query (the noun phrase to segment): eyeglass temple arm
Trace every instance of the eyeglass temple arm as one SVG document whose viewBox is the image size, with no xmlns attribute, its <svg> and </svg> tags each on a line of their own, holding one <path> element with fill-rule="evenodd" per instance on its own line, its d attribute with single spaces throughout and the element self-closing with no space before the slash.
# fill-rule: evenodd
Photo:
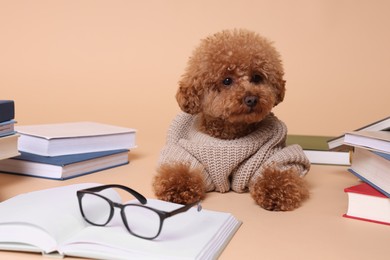
<svg viewBox="0 0 390 260">
<path fill-rule="evenodd" d="M 184 212 L 188 210 L 192 207 L 196 205 L 197 205 L 197 210 L 198 212 L 202 210 L 201 201 L 196 201 L 196 202 L 186 205 L 170 212 L 167 212 L 169 216 L 172 216 L 177 214 L 180 213 Z"/>
<path fill-rule="evenodd" d="M 128 187 L 122 185 L 116 184 L 112 184 L 110 185 L 106 185 L 94 187 L 86 189 L 84 189 L 93 192 L 97 192 L 101 191 L 105 189 L 112 188 L 116 188 L 124 190 L 134 196 L 141 204 L 145 204 L 147 203 L 147 199 L 142 195 L 136 191 Z"/>
</svg>

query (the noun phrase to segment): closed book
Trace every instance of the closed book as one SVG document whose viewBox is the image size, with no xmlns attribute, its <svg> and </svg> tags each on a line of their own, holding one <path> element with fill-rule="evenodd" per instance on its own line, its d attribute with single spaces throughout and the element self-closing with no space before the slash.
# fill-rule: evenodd
<svg viewBox="0 0 390 260">
<path fill-rule="evenodd" d="M 352 162 L 349 171 L 362 180 L 370 184 L 378 190 L 387 196 L 390 197 L 390 154 L 382 153 L 356 147 L 352 157 Z"/>
<path fill-rule="evenodd" d="M 167 218 L 164 222 L 159 236 L 153 240 L 149 240 L 137 237 L 129 233 L 122 220 L 120 211 L 114 210 L 112 220 L 105 226 L 92 226 L 84 220 L 81 214 L 76 193 L 80 190 L 91 187 L 99 186 L 99 184 L 87 183 L 82 183 L 21 194 L 0 203 L 0 250 L 7 250 L 37 252 L 49 255 L 73 256 L 93 259 L 217 259 L 241 225 L 241 222 L 230 213 L 217 211 L 203 208 L 200 212 L 195 206 L 187 211 Z M 147 199 L 145 206 L 158 210 L 170 212 L 183 206 L 178 204 L 154 199 Z M 108 189 L 99 193 L 115 203 L 141 205 L 138 201 L 133 199 L 122 202 L 120 193 L 114 189 Z M 159 221 L 153 216 L 137 213 L 137 217 Z M 97 204 L 103 207 L 102 211 L 106 205 Z"/>
<path fill-rule="evenodd" d="M 390 116 L 385 118 L 384 118 L 371 123 L 363 126 L 353 131 L 383 131 L 390 130 Z M 344 144 L 344 140 L 345 134 L 338 136 L 329 140 L 328 141 L 328 146 L 330 150 L 341 151 L 348 151 L 352 149 L 352 147 L 346 144 Z"/>
<path fill-rule="evenodd" d="M 361 183 L 361 184 L 346 188 L 344 191 L 348 194 L 348 208 L 346 214 L 342 215 L 345 217 L 372 222 L 383 224 L 390 225 L 390 199 L 375 189 L 367 183 Z"/>
<path fill-rule="evenodd" d="M 14 130 L 14 126 L 16 122 L 15 120 L 9 120 L 11 121 L 0 122 L 0 137 L 14 134 L 17 132 Z"/>
<path fill-rule="evenodd" d="M 0 171 L 4 172 L 51 179 L 64 180 L 75 177 L 92 173 L 119 166 L 124 165 L 129 163 L 128 150 L 122 149 L 120 150 L 116 150 L 79 154 L 59 156 L 52 157 L 48 157 L 22 152 L 20 156 L 0 161 Z"/>
<path fill-rule="evenodd" d="M 0 137 L 0 160 L 17 156 L 20 154 L 18 150 L 18 141 L 19 135 L 17 134 L 12 134 L 14 135 L 9 135 Z"/>
<path fill-rule="evenodd" d="M 360 147 L 381 152 L 390 153 L 390 131 L 358 131 L 353 132 L 345 133 L 344 142 L 346 144 L 355 147 Z"/>
<path fill-rule="evenodd" d="M 347 150 L 346 152 L 340 151 L 330 151 L 326 142 L 332 138 L 328 136 L 304 135 L 288 135 L 286 143 L 288 145 L 295 144 L 299 144 L 302 148 L 305 154 L 309 160 L 312 164 L 335 165 L 350 165 L 350 154 Z"/>
<path fill-rule="evenodd" d="M 135 138 L 136 131 L 135 129 L 116 126 L 94 122 L 72 122 L 68 123 L 47 124 L 19 126 L 15 127 L 16 131 L 21 135 L 18 146 L 19 150 L 24 152 L 36 154 L 44 156 L 55 156 L 95 152 L 101 151 L 123 149 L 129 149 L 136 147 Z"/>
<path fill-rule="evenodd" d="M 12 100 L 0 100 L 0 122 L 10 121 L 11 120 L 15 118 L 15 110 L 14 101 Z"/>
</svg>

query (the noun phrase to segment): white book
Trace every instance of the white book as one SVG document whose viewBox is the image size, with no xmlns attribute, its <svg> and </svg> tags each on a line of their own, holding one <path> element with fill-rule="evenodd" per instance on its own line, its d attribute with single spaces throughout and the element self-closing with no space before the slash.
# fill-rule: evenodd
<svg viewBox="0 0 390 260">
<path fill-rule="evenodd" d="M 354 132 L 361 131 L 389 131 L 390 129 L 390 116 L 385 118 L 384 118 L 369 124 L 361 127 L 353 131 L 356 131 Z M 351 147 L 345 144 L 344 145 L 344 140 L 345 134 L 336 137 L 329 140 L 328 141 L 328 146 L 330 150 L 343 151 L 347 151 L 351 150 Z"/>
<path fill-rule="evenodd" d="M 354 132 L 350 132 L 345 134 L 344 141 L 345 144 L 352 146 L 386 153 L 390 153 L 390 131 L 356 131 Z"/>
<path fill-rule="evenodd" d="M 136 147 L 135 140 L 135 136 L 136 130 L 134 129 L 93 122 L 71 122 L 69 123 L 46 124 L 18 126 L 14 128 L 20 135 L 18 149 L 24 152 L 36 154 L 44 156 L 55 156 L 95 152 L 110 150 L 127 149 L 129 150 Z"/>
<path fill-rule="evenodd" d="M 195 207 L 185 212 L 170 217 L 165 220 L 160 235 L 152 241 L 136 237 L 130 234 L 124 226 L 118 210 L 115 211 L 114 217 L 108 225 L 103 227 L 90 225 L 83 218 L 80 212 L 76 191 L 90 187 L 99 186 L 99 184 L 84 183 L 42 190 L 19 195 L 0 203 L 0 249 L 7 250 L 38 252 L 45 254 L 55 254 L 100 259 L 215 259 L 219 256 L 241 224 L 232 214 L 204 209 L 198 212 Z M 147 206 L 166 211 L 170 211 L 182 206 L 181 205 L 148 198 Z M 114 189 L 105 190 L 104 196 L 113 201 L 119 202 L 122 198 Z"/>
<path fill-rule="evenodd" d="M 350 156 L 349 152 L 326 151 L 307 150 L 303 150 L 305 154 L 309 160 L 312 164 L 333 165 L 340 165 L 349 166 L 350 164 Z"/>
</svg>

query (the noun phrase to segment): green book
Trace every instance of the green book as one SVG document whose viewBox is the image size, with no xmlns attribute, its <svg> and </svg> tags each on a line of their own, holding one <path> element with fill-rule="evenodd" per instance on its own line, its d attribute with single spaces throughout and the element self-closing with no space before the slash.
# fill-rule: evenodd
<svg viewBox="0 0 390 260">
<path fill-rule="evenodd" d="M 329 151 L 328 145 L 328 141 L 334 138 L 335 137 L 328 136 L 324 136 L 304 135 L 288 135 L 287 138 L 287 145 L 295 144 L 299 144 L 303 149 L 325 151 Z"/>
</svg>

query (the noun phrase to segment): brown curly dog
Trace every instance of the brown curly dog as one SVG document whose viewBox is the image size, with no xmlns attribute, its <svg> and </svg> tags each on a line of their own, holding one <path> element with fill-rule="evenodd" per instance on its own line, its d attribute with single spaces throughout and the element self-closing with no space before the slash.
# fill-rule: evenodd
<svg viewBox="0 0 390 260">
<path fill-rule="evenodd" d="M 237 192 L 249 191 L 256 203 L 267 210 L 284 211 L 292 210 L 300 206 L 309 195 L 308 187 L 302 177 L 309 171 L 310 163 L 299 145 L 286 146 L 287 127 L 271 111 L 273 107 L 283 101 L 285 93 L 285 84 L 283 69 L 279 54 L 268 40 L 253 32 L 241 29 L 242 30 L 226 30 L 215 34 L 203 40 L 190 58 L 186 70 L 179 83 L 176 99 L 182 111 L 173 121 L 168 131 L 167 142 L 161 153 L 157 174 L 154 179 L 153 186 L 157 198 L 173 202 L 185 204 L 203 199 L 208 191 L 228 192 L 230 190 Z"/>
</svg>

